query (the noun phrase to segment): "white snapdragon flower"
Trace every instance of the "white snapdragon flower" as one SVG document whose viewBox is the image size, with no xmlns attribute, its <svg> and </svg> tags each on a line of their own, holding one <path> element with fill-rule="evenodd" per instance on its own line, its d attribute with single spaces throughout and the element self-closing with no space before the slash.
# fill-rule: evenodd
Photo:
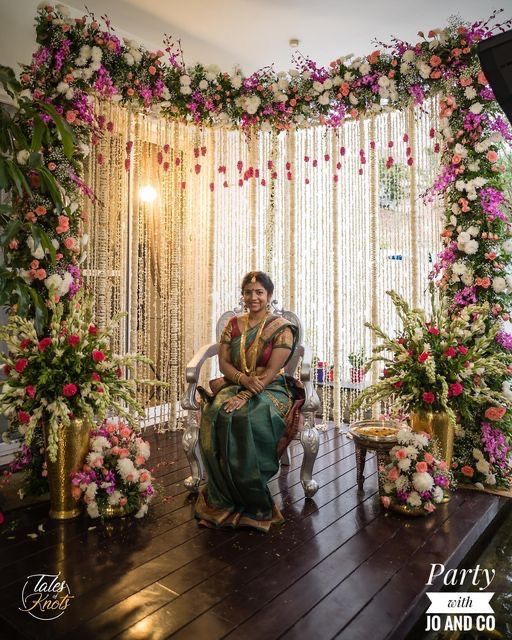
<svg viewBox="0 0 512 640">
<path fill-rule="evenodd" d="M 231 83 L 233 88 L 236 89 L 240 89 L 242 85 L 243 77 L 239 74 L 235 74 L 231 79 Z"/>
<path fill-rule="evenodd" d="M 490 473 L 488 473 L 485 480 L 486 484 L 491 485 L 495 485 L 496 483 L 496 477 L 494 474 Z"/>
<path fill-rule="evenodd" d="M 472 451 L 473 458 L 476 460 L 480 460 L 483 459 L 483 454 L 481 450 L 475 447 Z"/>
</svg>

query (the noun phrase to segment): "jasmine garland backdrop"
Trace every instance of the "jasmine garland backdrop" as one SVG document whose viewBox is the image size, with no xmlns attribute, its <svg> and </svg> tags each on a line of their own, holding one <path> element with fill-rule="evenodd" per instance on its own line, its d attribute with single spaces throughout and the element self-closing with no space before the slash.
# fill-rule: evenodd
<svg viewBox="0 0 512 640">
<path fill-rule="evenodd" d="M 389 113 L 330 129 L 322 126 L 284 134 L 263 133 L 250 137 L 221 129 L 204 129 L 128 113 L 125 109 L 102 102 L 97 109 L 105 118 L 107 132 L 89 158 L 85 180 L 98 198 L 96 205 L 86 203 L 89 254 L 83 274 L 96 293 L 98 317 L 101 321 L 119 311 L 128 311 L 127 321 L 117 347 L 150 355 L 160 378 L 172 382 L 169 390 L 143 391 L 142 403 L 159 407 L 150 413 L 175 428 L 175 409 L 182 387 L 184 365 L 200 345 L 215 339 L 215 322 L 222 312 L 238 304 L 240 276 L 249 269 L 264 269 L 273 275 L 278 303 L 297 312 L 303 321 L 314 356 L 328 366 L 318 368 L 320 387 L 326 421 L 331 413 L 339 426 L 355 393 L 354 376 L 347 356 L 362 351 L 367 358 L 373 345 L 363 322 L 370 321 L 395 329 L 396 319 L 385 291 L 395 287 L 418 306 L 429 308 L 428 276 L 440 247 L 441 208 L 438 202 L 425 203 L 417 196 L 432 183 L 440 165 L 433 133 L 437 127 L 436 102 L 428 101 L 421 108 Z M 138 196 L 142 186 L 154 186 L 157 195 L 152 203 L 145 202 Z"/>
<path fill-rule="evenodd" d="M 354 349 L 353 363 L 371 347 L 356 321 L 358 315 L 391 323 L 382 298 L 382 289 L 391 285 L 422 306 L 430 251 L 435 250 L 435 211 L 424 214 L 436 199 L 443 208 L 442 252 L 434 259 L 433 276 L 455 315 L 472 303 L 486 303 L 486 327 L 500 327 L 499 335 L 487 334 L 498 354 L 512 350 L 512 338 L 499 324 L 508 318 L 512 281 L 508 270 L 512 251 L 510 209 L 504 194 L 503 166 L 499 158 L 511 134 L 477 61 L 476 43 L 511 24 L 496 19 L 432 30 L 415 45 L 396 40 L 362 58 L 342 57 L 323 68 L 311 60 L 298 59 L 288 73 L 265 68 L 245 78 L 239 70 L 230 75 L 211 65 L 185 66 L 181 51 L 168 41 L 164 51 L 150 52 L 117 37 L 108 21 L 103 25 L 91 15 L 72 20 L 64 7 L 47 5 L 38 10 L 36 24 L 39 47 L 18 80 L 3 68 L 1 81 L 16 98 L 19 109 L 9 126 L 16 143 L 1 142 L 10 153 L 0 157 L 0 187 L 13 194 L 12 207 L 2 208 L 2 243 L 5 253 L 0 300 L 35 319 L 40 336 L 48 334 L 47 296 L 69 301 L 82 285 L 81 268 L 96 292 L 100 323 L 117 307 L 129 309 L 129 323 L 117 337 L 121 349 L 152 352 L 158 360 L 156 371 L 172 377 L 170 396 L 146 398 L 154 406 L 178 397 L 180 367 L 195 345 L 178 340 L 178 336 L 190 334 L 199 343 L 211 337 L 216 313 L 234 302 L 241 270 L 261 265 L 274 273 L 285 306 L 295 306 L 308 324 L 317 356 L 333 370 L 334 414 L 337 423 L 343 410 L 337 393 L 347 372 L 346 352 Z M 472 469 L 472 479 L 507 484 L 510 473 L 510 380 L 500 375 L 493 382 L 492 408 L 482 401 L 481 412 L 463 424 L 465 434 L 457 442 L 459 462 Z M 16 398 L 16 408 L 32 432 L 37 424 L 33 397 Z M 152 205 L 137 202 L 138 186 L 155 176 L 160 195 Z M 93 95 L 129 106 L 133 115 L 97 103 Z M 93 238 L 90 262 L 83 264 L 87 227 Z M 153 126 L 140 112 L 166 117 L 169 124 Z M 462 392 L 470 395 L 480 384 L 477 370 Z M 482 437 L 492 413 L 492 439 Z M 432 181 L 437 153 L 440 158 L 439 172 Z M 486 457 L 486 470 L 475 462 Z M 425 201 L 417 198 L 428 185 Z M 220 246 L 224 260 L 215 259 Z"/>
</svg>

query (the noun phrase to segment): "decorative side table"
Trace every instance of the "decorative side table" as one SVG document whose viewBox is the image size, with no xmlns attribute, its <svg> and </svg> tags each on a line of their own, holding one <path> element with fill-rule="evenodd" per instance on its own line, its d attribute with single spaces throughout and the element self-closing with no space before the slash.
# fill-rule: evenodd
<svg viewBox="0 0 512 640">
<path fill-rule="evenodd" d="M 387 464 L 389 460 L 389 452 L 397 443 L 397 436 L 399 429 L 397 423 L 393 421 L 379 420 L 363 420 L 351 424 L 349 430 L 355 444 L 355 450 L 358 488 L 362 490 L 364 483 L 364 470 L 366 458 L 366 454 L 368 450 L 376 451 L 378 467 Z M 379 490 L 381 487 L 381 479 L 379 474 Z"/>
</svg>

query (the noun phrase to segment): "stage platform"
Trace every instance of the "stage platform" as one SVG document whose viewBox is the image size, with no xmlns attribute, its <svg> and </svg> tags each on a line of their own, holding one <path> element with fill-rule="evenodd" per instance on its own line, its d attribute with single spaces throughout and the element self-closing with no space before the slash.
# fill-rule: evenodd
<svg viewBox="0 0 512 640">
<path fill-rule="evenodd" d="M 47 519 L 47 501 L 7 512 L 0 534 L 0 639 L 97 639 L 150 640 L 170 637 L 182 640 L 212 640 L 226 638 L 250 640 L 295 639 L 398 640 L 409 636 L 417 639 L 427 605 L 426 590 L 439 591 L 440 587 L 426 587 L 431 563 L 442 563 L 451 569 L 458 566 L 481 546 L 508 513 L 512 500 L 499 496 L 459 490 L 429 518 L 408 518 L 384 512 L 379 502 L 375 456 L 368 456 L 364 491 L 357 490 L 353 441 L 331 428 L 322 437 L 314 474 L 321 487 L 313 500 L 305 500 L 298 476 L 302 455 L 299 443 L 291 445 L 292 464 L 270 483 L 270 489 L 288 521 L 267 535 L 247 530 L 210 530 L 199 527 L 193 517 L 194 496 L 189 496 L 182 484 L 189 471 L 181 446 L 181 433 L 151 434 L 152 458 L 162 488 L 146 520 L 126 518 L 103 523 L 83 517 L 63 523 Z M 20 610 L 22 590 L 28 576 L 36 573 L 57 574 L 68 583 L 74 600 L 57 620 L 43 622 Z"/>
</svg>

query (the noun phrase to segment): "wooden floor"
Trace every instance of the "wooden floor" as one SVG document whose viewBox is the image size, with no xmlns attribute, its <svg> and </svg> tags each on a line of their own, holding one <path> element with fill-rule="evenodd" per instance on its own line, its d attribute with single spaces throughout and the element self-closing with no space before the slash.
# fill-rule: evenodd
<svg viewBox="0 0 512 640">
<path fill-rule="evenodd" d="M 182 482 L 189 473 L 177 433 L 151 436 L 152 460 L 162 485 L 161 499 L 153 505 L 148 519 L 141 521 L 130 518 L 114 520 L 105 525 L 82 517 L 64 524 L 47 519 L 47 502 L 9 512 L 0 536 L 0 638 L 149 639 L 165 638 L 207 640 L 219 638 L 324 640 L 336 637 L 348 640 L 388 638 L 394 640 L 405 637 L 426 607 L 425 584 L 432 561 L 457 566 L 485 531 L 507 511 L 509 504 L 505 498 L 461 490 L 428 518 L 409 519 L 382 512 L 378 498 L 375 458 L 369 458 L 364 492 L 357 491 L 353 442 L 331 429 L 323 434 L 314 474 L 321 487 L 314 499 L 305 501 L 298 476 L 303 453 L 298 442 L 291 447 L 292 465 L 269 484 L 272 493 L 288 521 L 267 535 L 247 530 L 211 530 L 199 528 L 193 517 L 194 498 L 185 493 Z M 39 621 L 18 610 L 23 584 L 30 573 L 60 573 L 70 586 L 74 601 L 61 617 L 53 621 Z"/>
</svg>

